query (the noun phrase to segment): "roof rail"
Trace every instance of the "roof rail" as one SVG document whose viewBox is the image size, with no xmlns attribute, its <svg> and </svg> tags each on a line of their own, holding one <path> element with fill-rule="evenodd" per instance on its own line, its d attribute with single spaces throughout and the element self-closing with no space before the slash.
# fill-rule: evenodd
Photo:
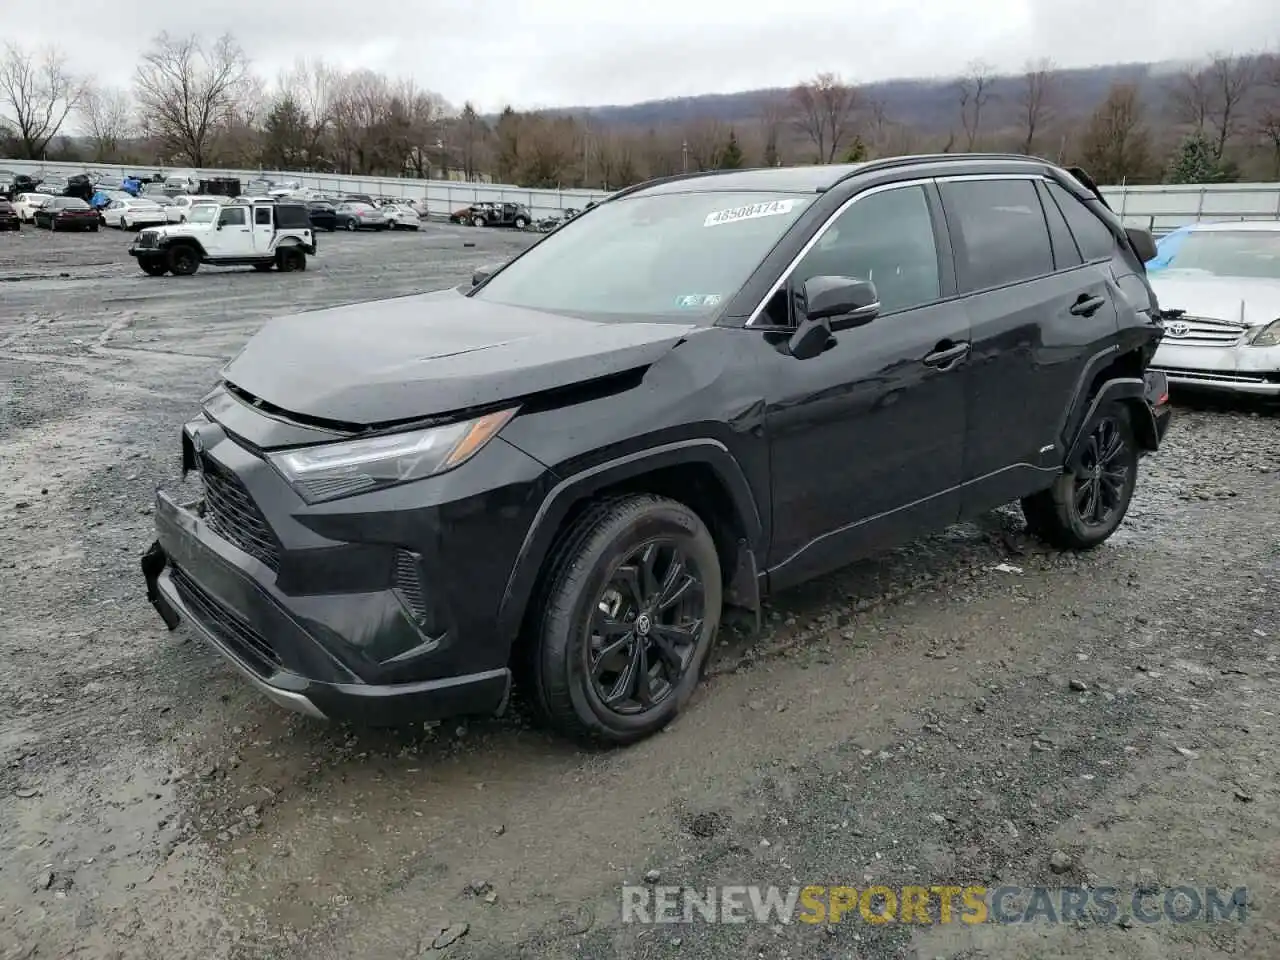
<svg viewBox="0 0 1280 960">
<path fill-rule="evenodd" d="M 717 170 L 719 169 L 676 174 L 647 180 L 622 189 L 608 196 L 597 204 L 620 198 L 642 189 L 646 189 L 658 185 L 727 174 L 744 172 L 743 170 L 735 169 Z"/>
<path fill-rule="evenodd" d="M 1043 158 L 1018 153 L 937 153 L 899 156 L 867 161 L 837 180 L 836 184 L 855 176 L 859 176 L 869 171 L 888 169 L 919 164 L 949 160 L 994 161 L 1016 161 L 1054 165 L 1049 161 Z"/>
</svg>

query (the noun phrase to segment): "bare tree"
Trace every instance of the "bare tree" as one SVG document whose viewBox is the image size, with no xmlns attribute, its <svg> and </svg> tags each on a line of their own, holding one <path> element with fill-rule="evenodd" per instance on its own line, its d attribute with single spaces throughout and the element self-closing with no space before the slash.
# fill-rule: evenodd
<svg viewBox="0 0 1280 960">
<path fill-rule="evenodd" d="M 1182 72 L 1170 84 L 1167 93 L 1169 111 L 1174 121 L 1191 127 L 1194 132 L 1205 132 L 1208 125 L 1213 96 L 1207 71 L 1200 68 L 1192 68 Z"/>
<path fill-rule="evenodd" d="M 861 103 L 861 94 L 855 87 L 845 84 L 837 74 L 820 73 L 813 80 L 800 84 L 791 91 L 789 98 L 795 125 L 813 144 L 817 151 L 819 163 L 832 163 L 844 145 L 854 137 L 856 125 L 856 113 Z"/>
<path fill-rule="evenodd" d="M 1271 179 L 1280 180 L 1280 58 L 1272 58 L 1268 65 L 1269 69 L 1264 72 L 1262 78 L 1264 82 L 1264 101 L 1260 104 L 1256 123 L 1256 133 L 1271 155 Z"/>
<path fill-rule="evenodd" d="M 1052 119 L 1056 104 L 1057 78 L 1053 61 L 1046 58 L 1026 65 L 1018 100 L 1019 116 L 1022 133 L 1022 153 L 1030 155 L 1033 151 L 1037 136 Z"/>
<path fill-rule="evenodd" d="M 683 143 L 687 148 L 690 170 L 695 171 L 704 171 L 718 168 L 719 156 L 727 135 L 727 130 L 721 122 L 712 118 L 701 118 L 684 124 L 680 131 Z"/>
<path fill-rule="evenodd" d="M 320 163 L 323 142 L 332 127 L 334 100 L 342 79 L 339 72 L 321 60 L 298 59 L 292 68 L 281 76 L 278 83 L 281 93 L 299 112 L 301 121 L 300 140 L 313 168 Z"/>
<path fill-rule="evenodd" d="M 66 70 L 64 56 L 52 47 L 40 52 L 28 52 L 14 44 L 6 43 L 0 58 L 0 117 L 12 126 L 17 145 L 24 158 L 37 159 L 42 157 L 50 141 L 56 136 L 71 112 L 76 109 L 83 95 L 84 85 Z"/>
<path fill-rule="evenodd" d="M 135 80 L 135 92 L 147 129 L 197 168 L 208 163 L 217 134 L 236 117 L 236 109 L 249 90 L 249 66 L 246 54 L 230 34 L 225 34 L 207 46 L 197 37 L 177 38 L 161 33 L 138 67 Z"/>
<path fill-rule="evenodd" d="M 982 131 L 983 112 L 987 104 L 993 97 L 993 89 L 996 78 L 992 67 L 982 61 L 973 61 L 956 84 L 959 101 L 960 121 L 965 134 L 966 151 L 972 152 Z"/>
<path fill-rule="evenodd" d="M 93 159 L 98 162 L 114 162 L 118 157 L 121 143 L 131 137 L 134 127 L 134 114 L 133 105 L 127 93 L 119 89 L 86 87 L 79 109 L 83 125 L 82 129 L 93 147 Z"/>
<path fill-rule="evenodd" d="M 1117 184 L 1144 176 L 1151 166 L 1149 133 L 1144 122 L 1144 111 L 1139 89 L 1135 84 L 1116 84 L 1112 86 L 1105 100 L 1093 113 L 1084 132 L 1082 150 L 1086 165 L 1094 179 L 1103 184 Z"/>
<path fill-rule="evenodd" d="M 1256 58 L 1248 56 L 1215 55 L 1207 71 L 1213 96 L 1209 121 L 1215 133 L 1215 157 L 1221 161 L 1228 142 L 1240 132 L 1245 121 L 1244 104 L 1258 80 Z"/>
</svg>

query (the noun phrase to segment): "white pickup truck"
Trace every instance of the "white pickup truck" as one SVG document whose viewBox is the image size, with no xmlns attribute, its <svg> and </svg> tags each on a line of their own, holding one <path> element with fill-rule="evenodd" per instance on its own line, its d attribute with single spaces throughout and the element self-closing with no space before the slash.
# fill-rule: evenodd
<svg viewBox="0 0 1280 960">
<path fill-rule="evenodd" d="M 316 253 L 316 241 L 307 206 L 297 201 L 251 200 L 193 204 L 187 212 L 187 222 L 141 230 L 128 250 L 145 273 L 157 277 L 169 272 L 178 277 L 194 274 L 202 263 L 221 266 L 251 265 L 258 271 L 269 271 L 273 266 L 284 272 L 306 270 L 308 256 Z"/>
</svg>

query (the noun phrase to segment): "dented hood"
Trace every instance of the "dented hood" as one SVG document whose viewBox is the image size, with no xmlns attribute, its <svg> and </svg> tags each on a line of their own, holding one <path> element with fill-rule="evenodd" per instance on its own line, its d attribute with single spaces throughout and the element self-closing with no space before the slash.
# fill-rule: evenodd
<svg viewBox="0 0 1280 960">
<path fill-rule="evenodd" d="M 292 414 L 356 425 L 369 425 L 433 416 L 518 398 L 639 368 L 654 362 L 695 327 L 688 324 L 652 322 L 598 322 L 490 303 L 449 291 L 369 302 L 279 318 L 269 322 L 223 370 L 224 380 L 272 406 Z"/>
</svg>

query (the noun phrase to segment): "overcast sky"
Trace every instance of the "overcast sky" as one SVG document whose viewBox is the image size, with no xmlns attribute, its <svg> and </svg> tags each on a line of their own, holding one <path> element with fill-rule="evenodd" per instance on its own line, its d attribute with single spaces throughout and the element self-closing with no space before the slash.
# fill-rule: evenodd
<svg viewBox="0 0 1280 960">
<path fill-rule="evenodd" d="M 130 82 L 134 60 L 155 30 L 212 36 L 230 29 L 253 58 L 258 72 L 269 80 L 298 56 L 320 57 L 346 68 L 364 67 L 412 78 L 457 105 L 469 99 L 487 113 L 509 102 L 521 107 L 617 104 L 684 95 L 789 85 L 825 69 L 858 81 L 955 74 L 976 57 L 1001 68 L 1016 69 L 1030 58 L 1052 57 L 1062 66 L 1195 57 L 1214 49 L 1241 51 L 1280 44 L 1280 4 L 1275 0 L 1189 0 L 1159 4 L 1146 0 L 911 0 L 852 3 L 847 0 L 794 0 L 748 3 L 737 0 L 610 0 L 406 0 L 310 0 L 303 4 L 269 0 L 218 0 L 212 3 L 101 2 L 58 0 L 52 16 L 22 16 L 16 38 L 25 45 L 58 43 L 75 69 L 121 86 Z"/>
</svg>

